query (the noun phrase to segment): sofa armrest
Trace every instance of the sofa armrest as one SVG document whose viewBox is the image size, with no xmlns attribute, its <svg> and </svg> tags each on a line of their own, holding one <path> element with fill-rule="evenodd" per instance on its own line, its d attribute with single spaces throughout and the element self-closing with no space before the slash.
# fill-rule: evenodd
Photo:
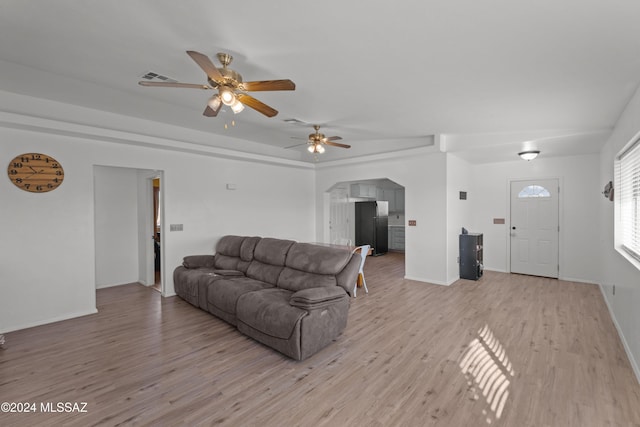
<svg viewBox="0 0 640 427">
<path fill-rule="evenodd" d="M 183 266 L 188 269 L 205 268 L 214 268 L 214 259 L 215 259 L 213 255 L 191 255 L 183 257 Z"/>
<path fill-rule="evenodd" d="M 347 293 L 341 287 L 335 286 L 330 287 L 319 287 L 306 289 L 295 292 L 290 299 L 290 305 L 309 310 L 324 308 L 333 304 L 338 301 L 348 298 Z"/>
</svg>

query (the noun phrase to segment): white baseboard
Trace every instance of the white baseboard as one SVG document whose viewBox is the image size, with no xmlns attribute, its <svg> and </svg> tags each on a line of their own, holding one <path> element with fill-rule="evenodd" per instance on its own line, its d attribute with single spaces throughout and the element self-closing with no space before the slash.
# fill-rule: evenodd
<svg viewBox="0 0 640 427">
<path fill-rule="evenodd" d="M 25 329 L 52 323 L 93 314 L 95 314 L 99 311 L 95 308 L 85 311 L 72 313 L 68 313 L 63 315 L 47 319 L 39 320 L 34 322 L 30 322 L 23 324 L 13 325 L 8 327 L 2 331 L 0 333 L 5 333 Z"/>
<path fill-rule="evenodd" d="M 602 285 L 598 285 L 613 322 L 615 326 L 624 348 L 637 380 L 640 385 L 640 370 L 638 364 L 634 358 L 630 348 L 622 331 L 622 330 L 610 305 L 604 289 Z"/>
<path fill-rule="evenodd" d="M 599 282 L 591 281 L 592 280 L 574 278 L 568 277 L 559 277 L 558 279 L 560 280 L 573 282 L 582 283 L 588 284 L 599 285 Z"/>
<path fill-rule="evenodd" d="M 446 286 L 447 286 L 454 282 L 449 283 L 430 279 L 415 277 L 405 275 L 403 279 L 409 280 L 422 282 L 426 283 L 439 285 Z"/>
</svg>

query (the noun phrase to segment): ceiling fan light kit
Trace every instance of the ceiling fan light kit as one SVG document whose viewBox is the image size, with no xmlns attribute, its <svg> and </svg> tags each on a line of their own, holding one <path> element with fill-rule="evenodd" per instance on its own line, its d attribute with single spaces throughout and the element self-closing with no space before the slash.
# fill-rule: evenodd
<svg viewBox="0 0 640 427">
<path fill-rule="evenodd" d="M 321 154 L 325 152 L 325 148 L 320 144 L 312 144 L 308 146 L 308 151 L 311 153 L 317 154 Z"/>
<path fill-rule="evenodd" d="M 224 53 L 218 53 L 217 57 L 223 68 L 217 68 L 207 56 L 195 51 L 187 51 L 187 53 L 206 74 L 208 85 L 173 82 L 162 82 L 140 81 L 139 85 L 150 87 L 167 87 L 200 89 L 205 90 L 218 89 L 218 94 L 209 99 L 203 114 L 208 117 L 216 117 L 223 104 L 229 106 L 234 113 L 239 113 L 247 106 L 268 117 L 274 117 L 279 112 L 246 93 L 252 91 L 268 91 L 295 90 L 295 83 L 290 80 L 272 80 L 243 82 L 242 77 L 239 73 L 227 67 L 233 59 L 231 55 Z"/>
<path fill-rule="evenodd" d="M 519 156 L 523 159 L 529 161 L 534 159 L 540 154 L 540 150 L 526 150 L 528 151 L 523 151 L 518 153 Z"/>
<path fill-rule="evenodd" d="M 314 125 L 315 133 L 309 134 L 307 139 L 305 143 L 299 144 L 284 148 L 292 148 L 297 147 L 303 145 L 307 145 L 307 149 L 310 153 L 317 154 L 321 154 L 325 152 L 325 145 L 338 147 L 343 148 L 350 148 L 350 145 L 334 142 L 343 139 L 338 136 L 327 137 L 323 134 L 319 132 L 320 126 L 318 125 Z M 297 139 L 303 139 L 301 138 L 291 137 Z"/>
</svg>

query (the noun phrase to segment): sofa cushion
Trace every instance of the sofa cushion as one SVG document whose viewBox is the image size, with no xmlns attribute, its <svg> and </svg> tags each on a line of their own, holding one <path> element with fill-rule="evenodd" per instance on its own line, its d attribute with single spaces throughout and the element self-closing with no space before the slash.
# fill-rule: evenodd
<svg viewBox="0 0 640 427">
<path fill-rule="evenodd" d="M 240 257 L 242 261 L 249 262 L 253 260 L 254 256 L 254 251 L 256 246 L 261 239 L 261 237 L 246 237 L 243 241 L 241 245 L 240 252 Z"/>
<path fill-rule="evenodd" d="M 237 269 L 241 271 L 246 274 L 251 262 L 254 258 L 254 254 L 255 248 L 257 244 L 261 239 L 261 237 L 246 237 L 242 243 L 240 255 L 240 259 L 237 265 Z"/>
<path fill-rule="evenodd" d="M 295 242 L 290 240 L 277 239 L 271 238 L 262 238 L 257 244 L 254 251 L 254 259 L 266 264 L 277 266 L 284 266 L 287 256 L 288 251 Z"/>
<path fill-rule="evenodd" d="M 213 269 L 207 268 L 187 268 L 183 266 L 179 266 L 174 271 L 174 287 L 176 294 L 191 304 L 197 307 L 199 306 L 199 282 L 202 277 L 206 277 L 209 275 L 213 275 Z"/>
<path fill-rule="evenodd" d="M 282 339 L 289 339 L 300 319 L 307 315 L 307 311 L 290 305 L 289 302 L 292 292 L 283 289 L 273 288 L 244 294 L 238 299 L 236 315 L 238 321 L 267 335 Z"/>
<path fill-rule="evenodd" d="M 208 303 L 214 306 L 223 312 L 234 315 L 236 314 L 236 305 L 240 296 L 254 291 L 266 289 L 273 286 L 273 285 L 244 277 L 233 277 L 231 278 L 217 278 L 209 282 L 207 290 L 207 299 Z"/>
<path fill-rule="evenodd" d="M 247 270 L 246 275 L 251 278 L 257 280 L 272 284 L 274 286 L 276 285 L 279 277 L 284 267 L 267 264 L 261 262 L 256 260 L 253 260 Z"/>
<path fill-rule="evenodd" d="M 322 274 L 335 275 L 342 271 L 352 257 L 352 253 L 347 250 L 305 243 L 295 243 L 289 250 L 286 259 L 286 266 L 294 269 L 317 274 Z"/>
<path fill-rule="evenodd" d="M 285 240 L 269 238 L 262 238 L 257 244 L 254 251 L 254 257 L 246 272 L 247 276 L 254 279 L 269 283 L 275 286 L 277 282 L 286 260 L 288 250 L 294 242 L 289 240 Z"/>
<path fill-rule="evenodd" d="M 220 254 L 235 257 L 240 257 L 241 249 L 242 244 L 246 237 L 240 236 L 230 235 L 226 235 L 219 239 L 216 245 L 216 254 Z"/>
<path fill-rule="evenodd" d="M 246 237 L 231 235 L 221 237 L 216 246 L 215 262 L 214 265 L 216 269 L 229 270 L 238 270 L 238 264 L 240 260 L 240 256 L 242 244 Z"/>
<path fill-rule="evenodd" d="M 228 256 L 223 254 L 215 253 L 215 261 L 214 265 L 216 269 L 223 270 L 238 270 L 238 266 L 240 259 L 239 257 Z"/>
</svg>

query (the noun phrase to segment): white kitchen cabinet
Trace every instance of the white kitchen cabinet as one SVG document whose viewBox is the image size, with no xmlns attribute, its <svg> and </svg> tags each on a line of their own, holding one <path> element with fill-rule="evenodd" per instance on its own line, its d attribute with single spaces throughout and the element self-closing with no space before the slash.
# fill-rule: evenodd
<svg viewBox="0 0 640 427">
<path fill-rule="evenodd" d="M 405 250 L 405 226 L 389 226 L 388 237 L 388 245 L 390 250 L 403 251 Z"/>
<path fill-rule="evenodd" d="M 400 212 L 404 213 L 405 209 L 404 204 L 405 206 L 405 190 L 403 189 L 395 189 L 394 192 L 395 203 L 394 208 L 395 206 L 394 212 Z"/>
<path fill-rule="evenodd" d="M 395 190 L 389 189 L 383 189 L 382 192 L 382 200 L 388 201 L 389 212 L 396 212 L 396 205 Z"/>
<path fill-rule="evenodd" d="M 378 200 L 383 200 L 388 201 L 389 213 L 404 213 L 404 189 L 384 189 L 379 192 Z"/>
<path fill-rule="evenodd" d="M 350 189 L 350 196 L 358 198 L 367 198 L 376 199 L 377 195 L 377 189 L 375 185 L 371 184 L 367 184 L 355 183 L 356 184 L 351 184 Z"/>
</svg>

